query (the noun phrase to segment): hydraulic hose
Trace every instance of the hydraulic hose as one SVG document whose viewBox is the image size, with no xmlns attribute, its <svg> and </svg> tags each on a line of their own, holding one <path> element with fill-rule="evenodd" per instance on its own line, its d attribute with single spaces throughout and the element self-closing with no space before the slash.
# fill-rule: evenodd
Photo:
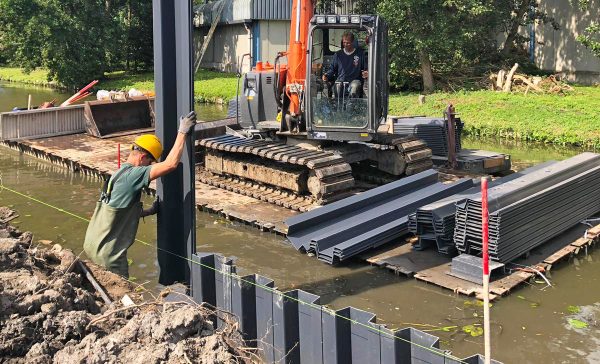
<svg viewBox="0 0 600 364">
<path fill-rule="evenodd" d="M 279 91 L 279 72 L 278 68 L 279 60 L 282 57 L 286 55 L 282 52 L 278 52 L 274 62 L 275 77 L 275 81 L 273 84 L 274 93 L 275 99 L 277 104 L 280 109 L 283 109 L 283 105 L 281 101 L 281 94 Z"/>
<path fill-rule="evenodd" d="M 251 61 L 253 56 L 249 53 L 244 53 L 246 54 L 243 54 L 238 65 L 238 71 L 236 77 L 237 75 L 238 81 L 237 79 L 236 100 L 236 122 L 239 126 L 239 98 L 240 80 L 242 75 L 241 72 L 241 68 L 245 57 L 248 56 Z"/>
</svg>

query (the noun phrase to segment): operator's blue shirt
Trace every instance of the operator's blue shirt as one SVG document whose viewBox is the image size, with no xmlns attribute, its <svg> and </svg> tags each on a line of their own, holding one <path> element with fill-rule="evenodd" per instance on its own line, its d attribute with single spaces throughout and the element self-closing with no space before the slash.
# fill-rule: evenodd
<svg viewBox="0 0 600 364">
<path fill-rule="evenodd" d="M 362 80 L 362 71 L 367 69 L 367 64 L 365 55 L 362 49 L 358 48 L 355 48 L 354 52 L 349 55 L 345 53 L 343 49 L 337 51 L 334 55 L 330 69 L 326 74 L 329 81 L 351 82 L 355 80 Z M 338 76 L 335 79 L 334 76 Z"/>
</svg>

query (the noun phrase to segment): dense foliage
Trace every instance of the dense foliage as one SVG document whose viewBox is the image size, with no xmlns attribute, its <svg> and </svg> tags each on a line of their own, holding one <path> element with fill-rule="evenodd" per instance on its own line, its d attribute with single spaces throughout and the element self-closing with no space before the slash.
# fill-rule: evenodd
<svg viewBox="0 0 600 364">
<path fill-rule="evenodd" d="M 135 0 L 0 0 L 0 61 L 19 66 L 28 71 L 38 68 L 48 69 L 48 78 L 70 88 L 80 87 L 93 79 L 103 77 L 105 72 L 117 69 L 125 69 L 133 71 L 147 70 L 152 67 L 153 54 L 152 49 L 152 3 L 148 1 Z"/>
<path fill-rule="evenodd" d="M 519 34 L 519 28 L 535 22 L 558 28 L 558 23 L 545 12 L 540 10 L 538 1 L 533 0 L 357 0 L 356 13 L 380 13 L 390 24 L 390 63 L 392 86 L 398 89 L 423 89 L 429 91 L 435 88 L 438 80 L 446 75 L 454 77 L 462 75 L 469 76 L 480 75 L 484 73 L 518 61 L 526 71 L 531 71 L 533 67 L 527 67 L 527 54 L 523 47 L 528 44 L 529 39 Z"/>
</svg>

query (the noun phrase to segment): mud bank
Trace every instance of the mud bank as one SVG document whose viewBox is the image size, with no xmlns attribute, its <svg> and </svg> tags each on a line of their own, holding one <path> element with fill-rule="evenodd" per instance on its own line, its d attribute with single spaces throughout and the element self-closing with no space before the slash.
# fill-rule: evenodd
<svg viewBox="0 0 600 364">
<path fill-rule="evenodd" d="M 131 283 L 88 263 L 89 269 L 114 302 L 107 305 L 82 273 L 77 257 L 70 251 L 55 245 L 50 248 L 39 242 L 34 242 L 31 233 L 21 232 L 7 223 L 17 215 L 14 211 L 0 206 L 0 363 L 210 363 L 246 363 L 257 362 L 255 355 L 245 349 L 236 325 L 232 318 L 191 302 L 183 294 L 180 299 L 164 301 L 164 293 L 145 301 Z M 120 299 L 125 295 L 133 299 L 126 306 Z M 222 324 L 218 331 L 214 328 L 218 319 Z"/>
</svg>

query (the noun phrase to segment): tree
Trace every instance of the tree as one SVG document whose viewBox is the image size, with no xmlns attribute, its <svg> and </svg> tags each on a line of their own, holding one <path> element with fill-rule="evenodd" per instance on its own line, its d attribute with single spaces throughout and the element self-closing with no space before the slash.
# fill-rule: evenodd
<svg viewBox="0 0 600 364">
<path fill-rule="evenodd" d="M 594 54 L 595 56 L 600 57 L 600 23 L 595 22 L 585 29 L 585 34 L 577 36 L 577 40 L 580 42 Z"/>
<path fill-rule="evenodd" d="M 118 69 L 136 72 L 148 70 L 152 69 L 153 63 L 153 34 L 152 11 L 152 1 L 142 0 L 113 0 L 109 16 L 113 22 L 110 30 L 111 46 L 108 50 L 108 60 L 111 69 Z"/>
<path fill-rule="evenodd" d="M 152 9 L 152 2 L 145 0 L 0 0 L 0 50 L 6 61 L 20 65 L 26 72 L 40 67 L 49 70 L 48 78 L 70 88 L 77 88 L 93 79 L 104 77 L 105 71 L 124 70 L 137 72 L 151 69 L 153 64 Z"/>
<path fill-rule="evenodd" d="M 109 41 L 106 30 L 109 25 L 106 19 L 104 0 L 73 0 L 69 1 L 53 0 L 0 0 L 0 26 L 3 30 L 5 41 L 11 50 L 10 61 L 20 65 L 27 71 L 40 67 L 48 69 L 49 80 L 56 80 L 68 88 L 76 88 L 94 78 L 102 77 L 105 70 L 106 58 L 105 47 Z"/>
<path fill-rule="evenodd" d="M 376 9 L 389 22 L 390 66 L 390 73 L 392 84 L 400 88 L 407 87 L 414 74 L 421 74 L 423 88 L 427 93 L 434 89 L 434 72 L 453 70 L 480 62 L 482 57 L 494 53 L 494 37 L 497 24 L 496 20 L 494 0 L 406 0 L 402 1 L 392 0 L 381 0 Z"/>
</svg>

